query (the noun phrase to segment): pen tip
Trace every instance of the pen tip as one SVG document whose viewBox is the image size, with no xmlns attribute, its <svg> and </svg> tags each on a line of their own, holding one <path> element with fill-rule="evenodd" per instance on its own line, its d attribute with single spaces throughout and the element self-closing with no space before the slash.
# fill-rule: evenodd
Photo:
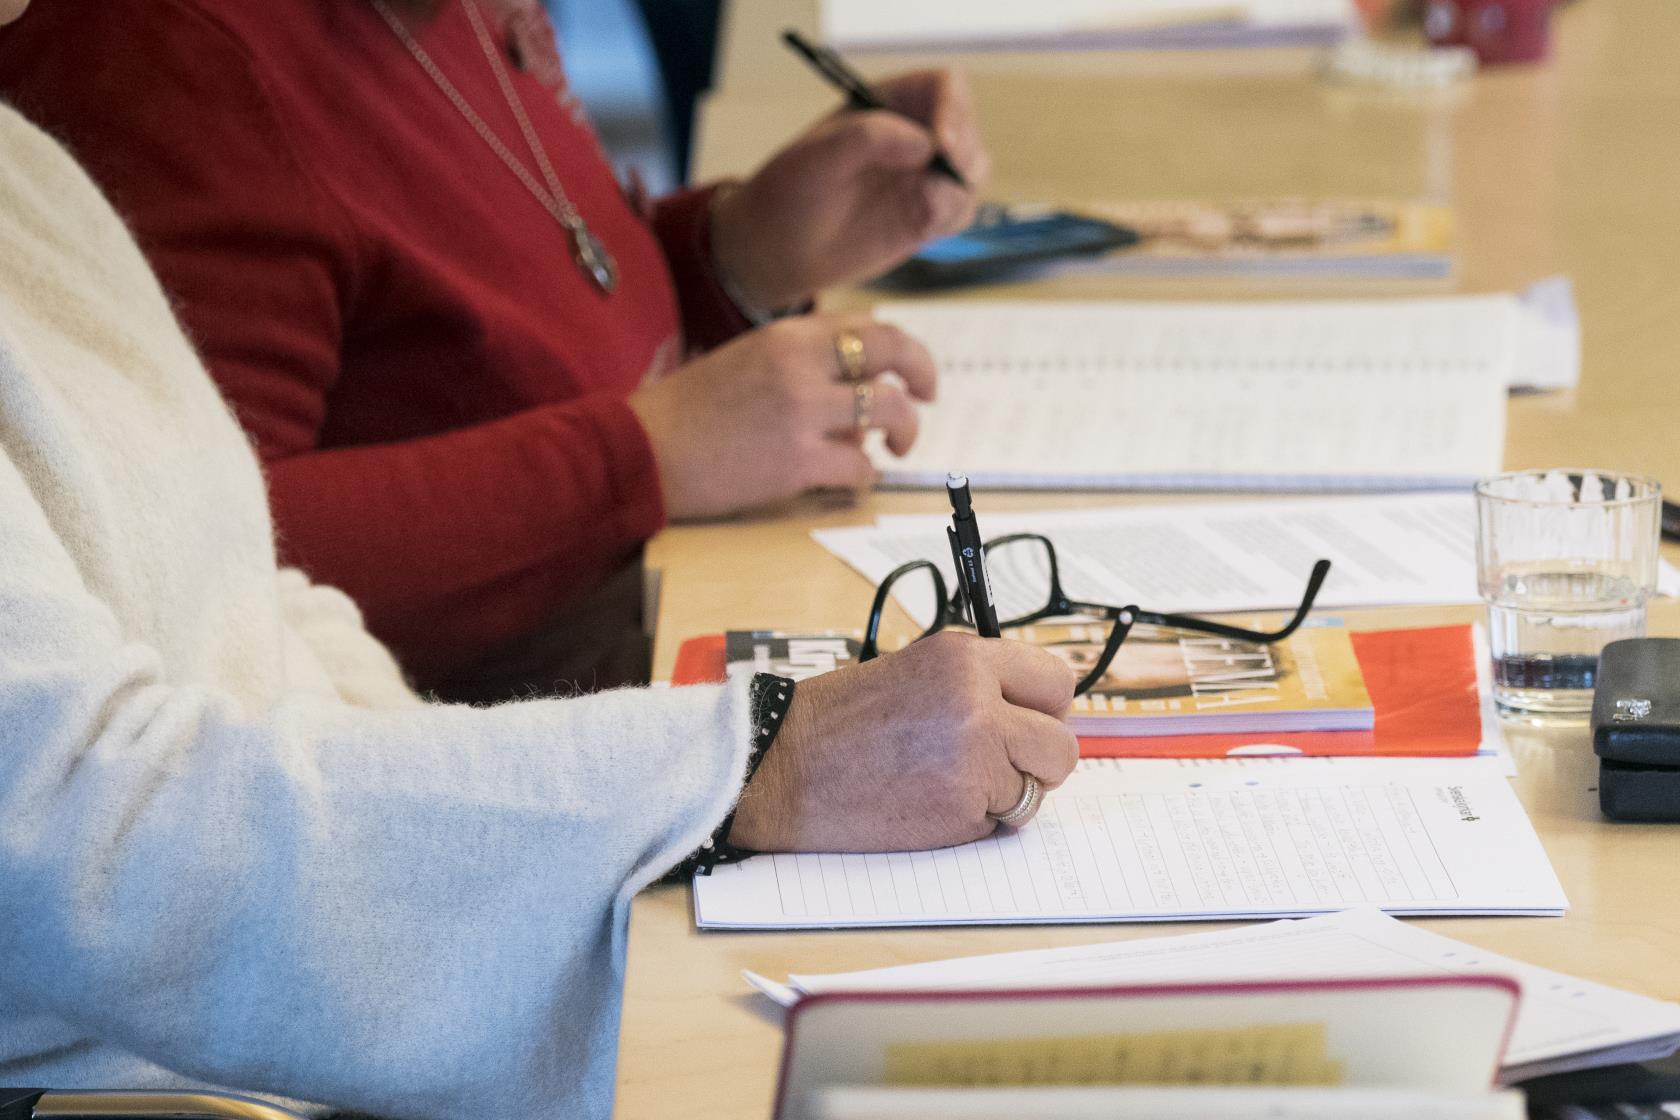
<svg viewBox="0 0 1680 1120">
<path fill-rule="evenodd" d="M 969 486 L 967 475 L 959 472 L 949 472 L 947 478 L 947 487 L 951 489 L 956 489 Z"/>
</svg>

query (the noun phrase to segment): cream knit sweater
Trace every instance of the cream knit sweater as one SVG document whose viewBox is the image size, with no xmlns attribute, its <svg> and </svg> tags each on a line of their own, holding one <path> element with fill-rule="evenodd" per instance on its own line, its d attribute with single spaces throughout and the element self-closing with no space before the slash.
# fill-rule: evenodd
<svg viewBox="0 0 1680 1120">
<path fill-rule="evenodd" d="M 608 1116 L 611 1106 L 628 899 L 715 829 L 737 792 L 748 743 L 744 686 L 637 692 L 478 709 L 421 704 L 343 595 L 277 568 L 262 480 L 253 454 L 176 325 L 162 292 L 117 217 L 61 148 L 0 105 L 0 1083 L 72 1087 L 147 1087 L 205 1082 L 409 1118 Z"/>
</svg>

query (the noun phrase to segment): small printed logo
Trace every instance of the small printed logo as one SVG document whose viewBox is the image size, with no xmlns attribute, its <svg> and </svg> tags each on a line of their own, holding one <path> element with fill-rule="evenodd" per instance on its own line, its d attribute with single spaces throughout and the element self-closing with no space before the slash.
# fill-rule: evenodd
<svg viewBox="0 0 1680 1120">
<path fill-rule="evenodd" d="M 1615 703 L 1615 711 L 1612 718 L 1616 722 L 1635 722 L 1647 718 L 1653 710 L 1653 705 L 1650 700 L 1640 698 L 1619 699 Z"/>
</svg>

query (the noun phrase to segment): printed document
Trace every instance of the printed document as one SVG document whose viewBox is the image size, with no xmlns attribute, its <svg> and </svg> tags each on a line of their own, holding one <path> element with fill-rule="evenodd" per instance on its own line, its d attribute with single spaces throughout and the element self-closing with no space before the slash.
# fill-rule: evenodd
<svg viewBox="0 0 1680 1120">
<path fill-rule="evenodd" d="M 998 954 L 833 975 L 794 975 L 786 986 L 748 975 L 754 986 L 784 1005 L 804 994 L 844 991 L 1049 988 L 1160 983 L 1498 974 L 1515 978 L 1524 990 L 1502 1077 L 1509 1082 L 1553 1072 L 1658 1057 L 1680 1046 L 1680 1006 L 1530 965 L 1394 920 L 1370 908 L 1321 917 L 1222 931 L 1066 948 Z"/>
<path fill-rule="evenodd" d="M 856 49 L 925 49 L 1099 47 L 1119 49 L 1158 46 L 1236 46 L 1299 41 L 1330 42 L 1353 29 L 1358 19 L 1350 0 L 1041 0 L 1027 5 L 1014 0 L 917 0 L 913 4 L 886 0 L 825 0 L 820 4 L 822 36 L 834 46 Z"/>
<path fill-rule="evenodd" d="M 1230 303 L 1124 302 L 923 302 L 882 304 L 875 313 L 925 342 L 935 357 L 941 377 L 939 399 L 922 409 L 921 436 L 904 459 L 875 448 L 886 485 L 938 486 L 950 470 L 964 471 L 978 487 L 1301 490 L 1452 489 L 1499 471 L 1503 456 L 1507 389 L 1554 377 L 1553 370 L 1529 368 L 1548 350 L 1534 339 L 1551 336 L 1540 313 L 1512 294 L 1422 299 Z"/>
<path fill-rule="evenodd" d="M 1493 759 L 1458 759 L 1084 760 L 1029 825 L 965 845 L 927 853 L 760 855 L 693 880 L 696 920 L 702 928 L 771 928 L 1146 921 L 1298 916 L 1368 905 L 1405 914 L 1561 914 L 1567 900 L 1527 816 Z"/>
<path fill-rule="evenodd" d="M 1413 495 L 1378 495 L 1160 504 L 1058 512 L 982 513 L 982 523 L 989 539 L 1015 532 L 1041 533 L 1054 543 L 1065 589 L 1074 598 L 1161 611 L 1210 613 L 1295 608 L 1316 559 L 1329 558 L 1334 566 L 1317 602 L 1324 608 L 1478 603 L 1474 556 L 1475 508 L 1470 493 Z M 913 559 L 933 559 L 954 582 L 944 515 L 882 516 L 875 525 L 815 531 L 813 538 L 871 582 L 879 583 L 894 567 Z M 1002 549 L 989 567 L 1002 617 L 1043 606 L 1044 575 L 1010 563 L 1039 554 Z M 1670 595 L 1680 583 L 1680 574 L 1665 562 L 1659 572 L 1660 589 Z M 928 605 L 917 600 L 903 603 L 917 624 L 930 623 Z"/>
</svg>

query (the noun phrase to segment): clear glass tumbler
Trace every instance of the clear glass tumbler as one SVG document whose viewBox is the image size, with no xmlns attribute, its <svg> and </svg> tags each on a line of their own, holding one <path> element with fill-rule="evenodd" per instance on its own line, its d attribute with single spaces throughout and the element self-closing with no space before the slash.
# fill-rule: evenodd
<svg viewBox="0 0 1680 1120">
<path fill-rule="evenodd" d="M 1588 719 L 1601 649 L 1609 642 L 1645 634 L 1647 601 L 1656 589 L 1661 507 L 1660 485 L 1649 479 L 1605 471 L 1553 469 L 1509 473 L 1484 480 L 1476 486 L 1478 579 L 1481 597 L 1488 603 L 1495 698 L 1502 716 L 1540 725 L 1580 725 Z"/>
</svg>

